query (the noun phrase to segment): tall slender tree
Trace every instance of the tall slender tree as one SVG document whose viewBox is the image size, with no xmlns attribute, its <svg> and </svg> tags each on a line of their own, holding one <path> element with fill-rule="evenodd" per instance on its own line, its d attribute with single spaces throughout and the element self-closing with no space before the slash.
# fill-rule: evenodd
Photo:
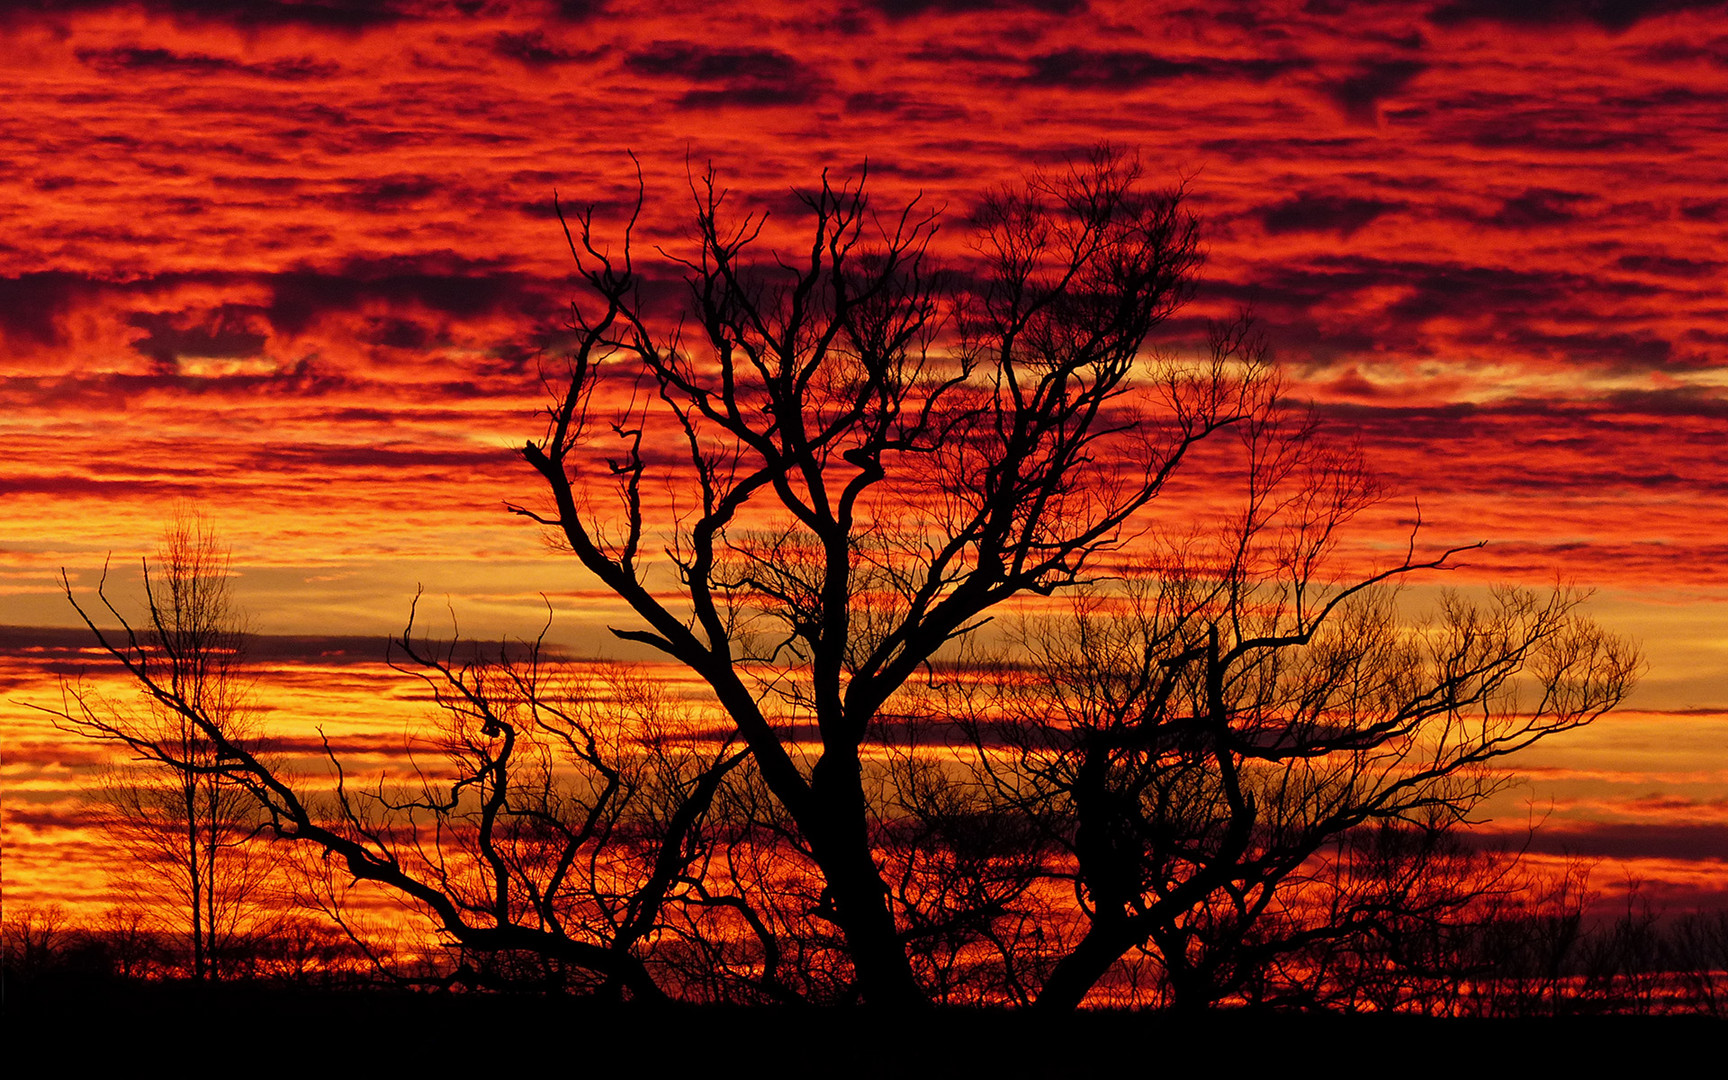
<svg viewBox="0 0 1728 1080">
<path fill-rule="evenodd" d="M 205 517 L 182 507 L 165 530 L 155 562 L 142 561 L 146 614 L 137 632 L 125 632 L 136 662 L 160 691 L 146 694 L 141 701 L 114 701 L 78 687 L 69 692 L 59 720 L 64 728 L 126 747 L 132 758 L 107 770 L 97 796 L 107 834 L 120 856 L 113 868 L 117 886 L 158 915 L 185 943 L 186 969 L 194 979 L 219 979 L 240 945 L 266 915 L 273 859 L 258 835 L 261 819 L 255 802 L 227 775 L 214 731 L 237 742 L 248 735 L 250 680 L 244 665 L 246 629 L 232 598 L 230 555 Z"/>
</svg>

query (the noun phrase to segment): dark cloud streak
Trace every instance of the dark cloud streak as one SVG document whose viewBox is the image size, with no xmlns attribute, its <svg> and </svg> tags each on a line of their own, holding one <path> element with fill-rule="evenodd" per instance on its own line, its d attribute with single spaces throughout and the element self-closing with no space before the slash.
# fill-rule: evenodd
<svg viewBox="0 0 1728 1080">
<path fill-rule="evenodd" d="M 688 80 L 701 87 L 685 91 L 677 101 L 686 108 L 706 109 L 731 105 L 750 108 L 806 104 L 827 89 L 826 79 L 791 55 L 772 49 L 757 47 L 713 47 L 691 42 L 663 41 L 627 56 L 626 68 L 655 78 Z"/>
<path fill-rule="evenodd" d="M 1438 26 L 1452 26 L 1484 21 L 1533 30 L 1570 25 L 1592 24 L 1609 32 L 1622 32 L 1645 20 L 1679 12 L 1723 10 L 1722 0 L 1446 0 L 1428 14 L 1429 21 Z"/>
<path fill-rule="evenodd" d="M 132 47 L 101 50 L 78 50 L 77 57 L 95 70 L 109 76 L 160 73 L 178 77 L 204 78 L 219 75 L 234 75 L 293 82 L 331 77 L 341 70 L 337 64 L 305 57 L 258 64 L 202 54 L 178 54 L 165 49 Z"/>
<path fill-rule="evenodd" d="M 138 7 L 152 14 L 191 23 L 226 25 L 238 28 L 284 28 L 353 34 L 398 23 L 410 16 L 414 8 L 405 0 L 37 0 L 28 6 L 36 18 L 45 15 L 65 16 Z"/>
<path fill-rule="evenodd" d="M 1406 58 L 1371 61 L 1353 73 L 1325 83 L 1325 91 L 1347 117 L 1359 123 L 1374 123 L 1377 119 L 1380 102 L 1401 92 L 1430 66 L 1424 61 Z"/>
<path fill-rule="evenodd" d="M 1276 235 L 1294 233 L 1331 232 L 1343 237 L 1349 237 L 1385 214 L 1400 208 L 1405 204 L 1357 197 L 1315 194 L 1303 194 L 1265 208 L 1258 213 L 1266 232 Z"/>
</svg>

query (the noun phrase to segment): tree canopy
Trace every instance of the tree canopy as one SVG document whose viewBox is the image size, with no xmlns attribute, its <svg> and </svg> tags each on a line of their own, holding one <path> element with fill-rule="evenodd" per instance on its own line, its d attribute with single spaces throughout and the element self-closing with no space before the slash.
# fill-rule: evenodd
<svg viewBox="0 0 1728 1080">
<path fill-rule="evenodd" d="M 635 616 L 611 631 L 686 669 L 708 689 L 708 720 L 687 715 L 631 673 L 559 668 L 540 642 L 483 656 L 403 632 L 397 657 L 436 690 L 447 764 L 410 793 L 340 787 L 332 810 L 306 797 L 209 709 L 152 666 L 159 644 L 101 636 L 152 697 L 212 747 L 198 762 L 144 736 L 83 724 L 174 768 L 203 770 L 251 794 L 275 833 L 335 855 L 344 874 L 393 889 L 424 911 L 462 957 L 448 977 L 483 985 L 522 979 L 638 997 L 850 1001 L 903 1009 L 938 1001 L 1006 1001 L 1072 1009 L 1131 957 L 1152 956 L 1179 1004 L 1225 1000 L 1322 943 L 1387 933 L 1402 916 L 1445 917 L 1480 888 L 1462 877 L 1441 883 L 1448 838 L 1502 782 L 1506 755 L 1600 716 L 1630 689 L 1637 651 L 1583 618 L 1578 594 L 1502 590 L 1412 618 L 1398 598 L 1401 581 L 1452 565 L 1462 549 L 1422 552 L 1416 531 L 1390 562 L 1351 567 L 1339 538 L 1382 495 L 1359 455 L 1328 442 L 1282 393 L 1263 340 L 1242 323 L 1218 328 L 1198 353 L 1161 353 L 1148 337 L 1192 296 L 1202 254 L 1183 190 L 1153 188 L 1132 156 L 1103 149 L 978 202 L 968 261 L 942 268 L 931 248 L 939 216 L 920 199 L 881 210 L 861 179 L 803 191 L 803 244 L 764 253 L 762 215 L 734 215 L 713 171 L 691 179 L 694 237 L 655 265 L 684 279 L 684 318 L 662 317 L 635 233 L 643 197 L 611 243 L 591 208 L 559 213 L 582 293 L 571 305 L 569 352 L 549 374 L 544 430 L 520 448 L 546 496 L 510 507 L 543 527 Z M 1201 445 L 1222 445 L 1237 465 L 1204 522 L 1162 513 L 1170 483 Z"/>
</svg>

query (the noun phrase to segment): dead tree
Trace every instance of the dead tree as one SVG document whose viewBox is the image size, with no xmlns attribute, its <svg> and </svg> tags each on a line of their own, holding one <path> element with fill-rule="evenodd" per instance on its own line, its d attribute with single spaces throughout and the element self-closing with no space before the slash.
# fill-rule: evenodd
<svg viewBox="0 0 1728 1080">
<path fill-rule="evenodd" d="M 929 248 L 937 217 L 917 200 L 883 214 L 869 204 L 863 184 L 821 184 L 801 197 L 810 222 L 798 254 L 758 255 L 763 216 L 730 217 L 712 172 L 694 181 L 695 248 L 680 261 L 691 296 L 689 321 L 676 330 L 658 323 L 644 307 L 630 221 L 616 250 L 595 238 L 591 211 L 566 219 L 569 245 L 589 297 L 571 308 L 576 345 L 553 391 L 546 433 L 521 450 L 547 486 L 550 509 L 513 508 L 556 531 L 580 562 L 642 619 L 612 631 L 682 664 L 706 682 L 811 853 L 865 1001 L 899 1007 L 925 1001 L 887 897 L 861 774 L 860 745 L 874 720 L 923 664 L 1017 595 L 1053 593 L 1083 580 L 1094 555 L 1116 548 L 1195 443 L 1252 412 L 1264 394 L 1265 372 L 1232 356 L 1191 365 L 1146 361 L 1145 337 L 1189 297 L 1199 260 L 1196 226 L 1177 191 L 1149 191 L 1132 159 L 1109 151 L 986 200 L 974 217 L 974 285 L 962 290 L 934 270 Z M 649 498 L 669 484 L 678 503 L 656 518 Z M 820 749 L 806 755 L 791 731 L 813 731 Z"/>
<path fill-rule="evenodd" d="M 332 798 L 322 797 L 324 784 L 285 774 L 256 741 L 237 732 L 215 696 L 184 676 L 182 655 L 158 643 L 175 621 L 167 602 L 147 584 L 147 607 L 155 635 L 138 631 L 99 586 L 96 593 L 118 631 L 99 627 L 68 586 L 66 595 L 102 646 L 144 694 L 151 714 L 170 721 L 148 727 L 119 721 L 105 703 L 75 686 L 56 715 L 69 730 L 124 746 L 142 760 L 246 796 L 259 831 L 318 849 L 335 893 L 358 884 L 380 887 L 424 916 L 460 958 L 440 979 L 488 986 L 520 981 L 525 970 L 541 984 L 648 1000 L 666 997 L 646 961 L 647 942 L 661 927 L 664 907 L 684 888 L 704 819 L 722 781 L 745 757 L 734 748 L 665 731 L 666 712 L 627 679 L 556 669 L 539 639 L 495 655 L 416 637 L 413 616 L 398 642 L 402 669 L 423 678 L 435 693 L 442 767 L 426 765 L 416 786 L 355 784 L 334 754 L 329 755 Z M 368 945 L 339 904 L 324 904 L 363 949 Z"/>
<path fill-rule="evenodd" d="M 151 910 L 176 939 L 185 940 L 186 972 L 194 979 L 220 978 L 233 951 L 266 923 L 276 858 L 257 837 L 260 821 L 250 798 L 225 775 L 211 729 L 239 741 L 250 731 L 249 683 L 244 666 L 245 626 L 231 599 L 228 554 L 204 518 L 182 509 L 166 530 L 156 565 L 144 562 L 145 626 L 126 635 L 133 663 L 163 691 L 138 703 L 106 701 L 80 687 L 71 690 L 55 718 L 62 729 L 126 747 L 133 759 L 106 772 L 96 801 L 117 854 L 112 875 L 118 888 Z M 165 704 L 165 698 L 186 703 L 185 711 Z"/>
<path fill-rule="evenodd" d="M 1356 454 L 1327 446 L 1308 422 L 1271 408 L 1238 424 L 1242 501 L 1207 533 L 1171 536 L 1147 558 L 1155 564 L 1125 583 L 1079 596 L 1071 617 L 1032 623 L 1023 638 L 1037 675 L 1006 682 L 1009 721 L 996 726 L 1013 752 L 977 754 L 985 785 L 1042 827 L 1069 855 L 1061 876 L 1072 888 L 1085 934 L 1054 966 L 1037 999 L 1046 1008 L 1073 1008 L 1132 950 L 1152 950 L 1176 1005 L 1202 1007 L 1235 994 L 1278 958 L 1415 914 L 1461 910 L 1468 898 L 1427 893 L 1421 865 L 1380 867 L 1378 885 L 1343 865 L 1323 870 L 1324 850 L 1353 835 L 1388 827 L 1440 836 L 1467 823 L 1484 799 L 1510 782 L 1504 759 L 1538 741 L 1590 722 L 1625 696 L 1641 664 L 1636 649 L 1582 617 L 1579 593 L 1496 589 L 1479 601 L 1446 592 L 1424 618 L 1406 614 L 1396 585 L 1419 572 L 1444 570 L 1465 548 L 1418 555 L 1414 531 L 1403 558 L 1353 577 L 1336 559 L 1341 532 L 1379 493 Z M 1428 843 L 1411 849 L 1425 860 L 1445 849 Z"/>
</svg>

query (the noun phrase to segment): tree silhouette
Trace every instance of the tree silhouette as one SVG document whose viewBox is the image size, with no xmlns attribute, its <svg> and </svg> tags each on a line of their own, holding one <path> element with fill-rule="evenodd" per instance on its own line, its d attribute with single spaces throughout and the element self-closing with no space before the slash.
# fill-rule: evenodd
<svg viewBox="0 0 1728 1080">
<path fill-rule="evenodd" d="M 400 668 L 427 681 L 439 708 L 435 746 L 444 767 L 422 766 L 416 787 L 356 786 L 332 753 L 333 798 L 304 795 L 302 780 L 285 775 L 154 662 L 154 655 L 110 603 L 126 644 L 89 625 L 155 703 L 182 720 L 204 740 L 193 754 L 158 732 L 98 721 L 89 696 L 73 695 L 78 711 L 61 714 L 76 731 L 121 742 L 173 769 L 218 777 L 245 793 L 273 837 L 312 845 L 324 852 L 303 898 L 333 916 L 376 967 L 386 969 L 385 957 L 351 921 L 343 899 L 355 885 L 379 886 L 427 918 L 456 954 L 456 967 L 434 980 L 483 987 L 529 984 L 651 999 L 664 997 L 638 946 L 662 926 L 663 910 L 687 884 L 686 866 L 697 856 L 696 839 L 720 781 L 742 760 L 742 753 L 692 737 L 653 686 L 621 672 L 564 671 L 542 654 L 542 639 L 490 657 L 453 639 L 444 644 L 416 637 L 412 618 L 397 643 Z"/>
<path fill-rule="evenodd" d="M 983 783 L 1041 827 L 1069 858 L 1060 862 L 1080 899 L 1085 935 L 1052 968 L 1038 1003 L 1072 1008 L 1132 949 L 1154 952 L 1174 1004 L 1201 1007 L 1240 993 L 1272 963 L 1341 939 L 1394 935 L 1401 922 L 1462 911 L 1495 880 L 1454 876 L 1440 892 L 1430 871 L 1448 861 L 1446 837 L 1510 779 L 1499 761 L 1537 741 L 1588 723 L 1624 698 L 1641 663 L 1636 650 L 1579 615 L 1580 595 L 1497 589 L 1478 602 L 1448 592 L 1426 618 L 1406 618 L 1395 584 L 1418 570 L 1443 570 L 1463 548 L 1417 557 L 1414 531 L 1403 559 L 1356 578 L 1336 563 L 1341 530 L 1380 495 L 1356 453 L 1327 445 L 1310 424 L 1269 409 L 1235 426 L 1243 500 L 1206 531 L 1170 535 L 1154 549 L 1155 569 L 1076 596 L 1071 616 L 1030 623 L 1020 641 L 1037 677 L 1007 680 L 985 714 L 1010 717 L 987 728 L 1010 752 L 990 752 L 974 731 Z"/>
<path fill-rule="evenodd" d="M 381 887 L 424 915 L 455 957 L 436 982 L 575 990 L 642 1000 L 857 1001 L 897 1009 L 948 1001 L 1076 1007 L 1136 955 L 1153 956 L 1170 1001 L 1195 1008 L 1233 999 L 1400 1000 L 1386 984 L 1351 996 L 1322 978 L 1405 950 L 1499 884 L 1455 858 L 1454 834 L 1504 781 L 1503 758 L 1612 708 L 1632 684 L 1637 653 L 1579 615 L 1579 595 L 1500 590 L 1411 618 L 1397 586 L 1416 572 L 1451 567 L 1463 548 L 1419 554 L 1414 530 L 1400 556 L 1361 571 L 1340 556 L 1343 531 L 1382 495 L 1357 454 L 1332 446 L 1283 402 L 1263 344 L 1243 321 L 1220 330 L 1196 359 L 1159 356 L 1146 340 L 1192 293 L 1198 233 L 1179 190 L 1151 191 L 1133 159 L 1108 149 L 979 203 L 968 262 L 943 273 L 929 250 L 938 218 L 918 200 L 878 213 L 858 180 L 800 194 L 808 222 L 797 256 L 762 252 L 765 217 L 732 217 L 712 171 L 693 180 L 693 247 L 670 258 L 689 290 L 684 321 L 662 318 L 633 248 L 642 190 L 615 249 L 596 237 L 593 209 L 559 215 L 585 296 L 572 305 L 569 363 L 550 379 L 545 433 L 520 451 L 545 485 L 544 503 L 509 507 L 545 527 L 640 620 L 611 632 L 674 661 L 706 685 L 713 710 L 701 718 L 624 669 L 562 664 L 541 638 L 488 653 L 416 635 L 414 614 L 395 646 L 398 667 L 427 681 L 438 707 L 437 756 L 412 785 L 356 784 L 331 754 L 334 797 L 322 803 L 276 770 L 98 594 L 124 630 L 93 633 L 197 748 L 101 719 L 82 698 L 61 714 L 74 728 L 247 793 L 274 834 L 320 852 L 320 902 L 369 950 L 342 899 L 350 888 Z M 1205 481 L 1222 517 L 1173 500 L 1170 481 L 1203 444 L 1237 456 Z M 992 620 L 1020 615 L 1007 657 Z"/>
<path fill-rule="evenodd" d="M 691 864 L 700 856 L 702 831 L 718 788 L 745 756 L 724 740 L 715 746 L 694 718 L 643 675 L 618 665 L 563 666 L 545 656 L 543 638 L 491 657 L 414 637 L 412 621 L 396 644 L 405 659 L 398 666 L 427 682 L 441 711 L 439 743 L 446 769 L 421 768 L 417 793 L 339 791 L 340 833 L 392 867 L 393 877 L 372 878 L 399 890 L 408 878 L 437 893 L 432 911 L 459 948 L 460 976 L 479 985 L 529 981 L 586 988 L 602 994 L 657 998 L 664 994 L 642 955 L 644 941 L 661 930 L 670 907 L 684 902 Z M 432 845 L 418 839 L 429 830 L 438 837 Z"/>
<path fill-rule="evenodd" d="M 859 748 L 874 722 L 918 669 L 1017 594 L 1049 594 L 1080 581 L 1093 555 L 1119 546 L 1125 526 L 1156 497 L 1192 445 L 1264 406 L 1265 376 L 1252 359 L 1224 351 L 1196 368 L 1160 363 L 1140 382 L 1144 338 L 1188 297 L 1199 260 L 1196 225 L 1176 191 L 1149 192 L 1134 161 L 1104 149 L 1065 171 L 991 197 L 976 212 L 977 285 L 954 290 L 928 264 L 935 217 L 916 201 L 885 215 L 873 212 L 859 184 L 821 187 L 799 196 L 812 219 L 805 255 L 754 260 L 763 217 L 728 221 L 712 171 L 694 183 L 697 250 L 681 260 L 692 300 L 692 337 L 662 333 L 643 307 L 627 224 L 621 253 L 595 241 L 590 210 L 565 223 L 571 253 L 595 303 L 572 305 L 576 345 L 550 407 L 547 433 L 522 451 L 549 487 L 551 511 L 515 510 L 555 529 L 579 560 L 647 624 L 612 631 L 683 664 L 706 682 L 749 750 L 765 785 L 792 820 L 824 880 L 825 915 L 841 930 L 863 999 L 897 1007 L 925 1001 L 891 910 L 872 835 Z M 643 454 L 643 440 L 668 419 L 686 454 L 663 474 L 683 500 L 668 517 L 650 524 L 642 492 L 663 456 Z M 595 405 L 617 381 L 652 388 L 638 406 L 604 422 Z M 615 501 L 605 510 L 593 474 L 595 444 L 610 437 Z M 652 575 L 662 546 L 676 581 L 676 602 Z M 790 730 L 813 731 L 819 746 L 807 752 Z"/>
<path fill-rule="evenodd" d="M 226 739 L 244 740 L 251 726 L 243 661 L 245 628 L 232 602 L 228 554 L 205 519 L 183 507 L 165 530 L 155 567 L 144 561 L 145 623 L 139 633 L 127 629 L 124 651 L 136 674 L 145 673 L 154 691 L 140 705 L 109 701 L 83 687 L 74 688 L 56 717 L 64 729 L 126 747 L 134 759 L 106 771 L 96 801 L 104 812 L 106 835 L 118 853 L 112 874 L 120 890 L 144 908 L 168 919 L 169 928 L 186 942 L 187 972 L 195 979 L 221 978 L 226 964 L 269 917 L 268 893 L 277 860 L 256 838 L 261 824 L 254 801 L 226 775 L 212 728 Z"/>
</svg>

